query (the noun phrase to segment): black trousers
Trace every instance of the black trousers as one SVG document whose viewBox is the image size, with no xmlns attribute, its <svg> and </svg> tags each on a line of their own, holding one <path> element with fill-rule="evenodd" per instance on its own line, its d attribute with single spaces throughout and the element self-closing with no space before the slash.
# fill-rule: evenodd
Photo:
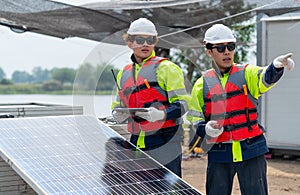
<svg viewBox="0 0 300 195">
<path fill-rule="evenodd" d="M 268 195 L 268 190 L 266 174 L 266 158 L 262 155 L 242 162 L 228 163 L 221 163 L 209 162 L 207 169 L 206 192 L 207 195 L 231 195 L 232 189 L 233 181 L 235 174 L 237 174 L 241 192 L 242 195 Z"/>
</svg>

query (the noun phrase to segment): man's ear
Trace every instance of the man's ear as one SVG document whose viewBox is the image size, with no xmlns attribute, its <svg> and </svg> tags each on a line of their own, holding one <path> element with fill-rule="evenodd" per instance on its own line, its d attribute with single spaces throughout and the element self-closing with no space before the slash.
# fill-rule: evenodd
<svg viewBox="0 0 300 195">
<path fill-rule="evenodd" d="M 131 49 L 132 49 L 132 42 L 130 41 L 128 41 L 126 42 L 128 47 Z"/>
<path fill-rule="evenodd" d="M 212 51 L 210 49 L 206 49 L 206 52 L 209 57 L 213 57 L 211 56 L 212 54 L 211 55 Z"/>
</svg>

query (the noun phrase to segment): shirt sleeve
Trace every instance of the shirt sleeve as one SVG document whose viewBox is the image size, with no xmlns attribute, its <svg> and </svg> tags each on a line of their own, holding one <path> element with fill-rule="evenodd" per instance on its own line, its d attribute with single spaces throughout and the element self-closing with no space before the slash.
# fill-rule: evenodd
<svg viewBox="0 0 300 195">
<path fill-rule="evenodd" d="M 274 65 L 270 63 L 270 65 L 265 67 L 261 67 L 253 65 L 248 65 L 245 70 L 245 77 L 247 84 L 249 90 L 253 97 L 257 98 L 261 96 L 264 93 L 271 89 L 279 80 L 282 77 L 283 73 L 283 69 L 275 69 Z"/>
<path fill-rule="evenodd" d="M 195 83 L 192 90 L 191 94 L 191 98 L 189 102 L 189 110 L 187 114 L 187 119 L 191 124 L 194 129 L 196 129 L 196 134 L 200 136 L 200 137 L 204 137 L 205 135 L 205 124 L 206 124 L 202 108 L 204 104 L 203 93 L 203 77 L 200 77 Z"/>
<path fill-rule="evenodd" d="M 191 94 L 191 98 L 189 102 L 189 111 L 187 115 L 187 119 L 193 124 L 194 123 L 198 123 L 204 121 L 204 117 L 202 108 L 204 104 L 203 93 L 203 77 L 200 77 L 195 83 L 192 90 Z"/>
<path fill-rule="evenodd" d="M 165 110 L 166 114 L 166 120 L 172 119 L 175 120 L 183 115 L 188 109 L 188 102 L 190 98 L 191 97 L 187 94 L 186 89 L 184 83 L 184 76 L 181 68 L 175 64 L 170 61 L 166 60 L 165 60 L 161 62 L 157 71 L 157 77 L 159 86 L 167 92 L 168 96 L 168 100 L 170 104 L 170 106 Z"/>
</svg>

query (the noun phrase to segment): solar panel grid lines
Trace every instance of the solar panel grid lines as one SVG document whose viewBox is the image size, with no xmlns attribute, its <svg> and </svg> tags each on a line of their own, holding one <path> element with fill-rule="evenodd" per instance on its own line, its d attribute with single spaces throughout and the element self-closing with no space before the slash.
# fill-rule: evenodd
<svg viewBox="0 0 300 195">
<path fill-rule="evenodd" d="M 11 120 L 0 120 L 0 154 L 6 162 L 10 161 L 14 163 L 13 169 L 38 193 L 43 194 L 158 194 L 162 193 L 183 194 L 187 194 L 187 192 L 197 192 L 192 194 L 201 194 L 196 190 L 144 153 L 140 151 L 111 129 L 104 125 L 94 116 L 62 116 L 52 117 L 22 118 Z"/>
</svg>

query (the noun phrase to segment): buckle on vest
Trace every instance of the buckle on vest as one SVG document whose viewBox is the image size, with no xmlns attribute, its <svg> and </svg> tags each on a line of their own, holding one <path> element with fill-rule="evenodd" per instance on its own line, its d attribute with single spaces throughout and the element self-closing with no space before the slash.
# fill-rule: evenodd
<svg viewBox="0 0 300 195">
<path fill-rule="evenodd" d="M 126 88 L 123 93 L 124 93 L 125 96 L 127 96 L 133 92 L 134 92 L 136 87 L 133 86 L 133 87 Z"/>
<path fill-rule="evenodd" d="M 228 126 L 224 126 L 224 130 L 225 132 L 229 132 L 235 129 L 235 126 L 233 125 L 226 125 Z"/>
<path fill-rule="evenodd" d="M 232 113 L 230 112 L 226 112 L 225 117 L 225 119 L 232 117 Z"/>
<path fill-rule="evenodd" d="M 227 94 L 223 93 L 218 95 L 217 94 L 213 94 L 211 97 L 211 101 L 214 102 L 221 100 L 225 100 L 227 96 Z"/>
<path fill-rule="evenodd" d="M 218 99 L 218 95 L 214 94 L 211 96 L 211 98 L 212 102 L 216 102 Z"/>
</svg>

